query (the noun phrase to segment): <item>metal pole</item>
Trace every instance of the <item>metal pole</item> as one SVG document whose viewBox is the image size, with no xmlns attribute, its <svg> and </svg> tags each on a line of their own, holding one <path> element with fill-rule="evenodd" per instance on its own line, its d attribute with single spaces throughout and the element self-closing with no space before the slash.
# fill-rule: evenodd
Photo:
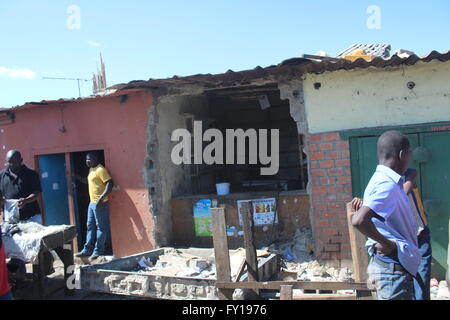
<svg viewBox="0 0 450 320">
<path fill-rule="evenodd" d="M 78 86 L 79 96 L 81 98 L 80 81 L 80 79 L 77 79 Z"/>
</svg>

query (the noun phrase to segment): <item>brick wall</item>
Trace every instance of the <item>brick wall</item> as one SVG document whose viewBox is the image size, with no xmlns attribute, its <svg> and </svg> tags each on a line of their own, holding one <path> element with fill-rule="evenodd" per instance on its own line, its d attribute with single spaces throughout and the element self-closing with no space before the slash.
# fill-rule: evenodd
<svg viewBox="0 0 450 320">
<path fill-rule="evenodd" d="M 326 133 L 322 134 L 309 135 L 308 139 L 310 182 L 311 207 L 313 219 L 312 223 L 315 241 L 317 257 L 321 260 L 346 260 L 351 259 L 351 255 L 346 214 L 346 204 L 352 200 L 352 194 L 350 160 L 349 143 L 340 139 L 339 133 Z"/>
</svg>

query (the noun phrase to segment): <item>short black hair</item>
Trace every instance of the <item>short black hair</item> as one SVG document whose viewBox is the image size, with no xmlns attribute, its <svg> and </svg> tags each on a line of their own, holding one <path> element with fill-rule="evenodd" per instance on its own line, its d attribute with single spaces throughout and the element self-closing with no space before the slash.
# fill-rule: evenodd
<svg viewBox="0 0 450 320">
<path fill-rule="evenodd" d="M 406 150 L 410 148 L 410 144 L 409 140 L 406 136 L 401 133 L 397 131 L 387 131 L 379 138 L 377 146 L 378 159 L 381 161 L 398 158 L 401 150 Z"/>
<path fill-rule="evenodd" d="M 88 156 L 93 159 L 98 160 L 99 160 L 99 158 L 98 153 L 93 151 L 94 152 L 88 152 L 86 155 L 87 158 Z"/>
<path fill-rule="evenodd" d="M 8 151 L 6 156 L 8 159 L 16 157 L 19 159 L 23 159 L 22 158 L 20 151 L 16 150 L 12 150 Z"/>
</svg>

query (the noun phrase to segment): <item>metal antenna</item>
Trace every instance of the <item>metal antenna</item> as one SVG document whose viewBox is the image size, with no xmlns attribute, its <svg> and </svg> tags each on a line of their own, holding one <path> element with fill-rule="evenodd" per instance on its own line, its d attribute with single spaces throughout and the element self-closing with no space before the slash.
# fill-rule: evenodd
<svg viewBox="0 0 450 320">
<path fill-rule="evenodd" d="M 79 96 L 81 99 L 81 92 L 80 85 L 80 81 L 83 81 L 88 82 L 92 80 L 90 79 L 72 78 L 59 78 L 47 77 L 43 77 L 43 79 L 48 80 L 62 80 L 73 81 L 77 81 L 78 85 Z"/>
</svg>

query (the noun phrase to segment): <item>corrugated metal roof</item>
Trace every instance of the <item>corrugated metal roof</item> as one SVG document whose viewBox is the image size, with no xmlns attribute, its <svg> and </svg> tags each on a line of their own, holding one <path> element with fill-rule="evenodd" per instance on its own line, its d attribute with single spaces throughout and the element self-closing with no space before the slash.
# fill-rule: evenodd
<svg viewBox="0 0 450 320">
<path fill-rule="evenodd" d="M 135 92 L 142 91 L 136 88 L 136 89 L 119 90 L 114 90 L 110 89 L 106 90 L 104 94 L 100 95 L 86 97 L 78 98 L 70 98 L 66 99 L 62 98 L 57 100 L 43 100 L 39 102 L 28 102 L 24 104 L 19 106 L 15 106 L 8 108 L 0 108 L 0 111 L 5 111 L 18 109 L 23 110 L 21 109 L 26 109 L 33 108 L 41 106 L 47 106 L 59 104 L 69 104 L 79 102 L 86 102 L 91 100 L 105 98 L 109 97 L 120 96 Z"/>
<path fill-rule="evenodd" d="M 320 74 L 326 72 L 332 72 L 340 70 L 349 70 L 371 68 L 380 68 L 395 67 L 403 65 L 412 66 L 419 62 L 429 62 L 435 60 L 444 62 L 450 60 L 450 50 L 444 53 L 433 51 L 426 55 L 421 57 L 414 55 L 404 58 L 395 55 L 387 59 L 380 57 L 376 57 L 370 62 L 363 59 L 358 59 L 353 62 L 348 60 L 342 59 L 335 61 L 324 60 L 320 61 L 304 58 L 294 58 L 286 60 L 276 66 L 272 66 L 265 68 L 258 67 L 252 70 L 247 70 L 238 72 L 234 72 L 230 70 L 226 73 L 213 75 L 209 74 L 203 74 L 181 77 L 176 76 L 172 78 L 143 81 L 133 81 L 127 84 L 121 84 L 111 87 L 120 90 L 135 88 L 161 88 L 173 86 L 194 85 L 201 85 L 208 89 L 250 85 L 255 81 L 276 82 L 283 78 L 296 77 L 307 73 Z"/>
<path fill-rule="evenodd" d="M 342 57 L 349 54 L 358 49 L 362 49 L 369 55 L 377 56 L 385 58 L 388 58 L 390 55 L 391 45 L 387 44 L 354 44 L 348 48 L 338 55 L 338 57 Z"/>
<path fill-rule="evenodd" d="M 363 59 L 359 59 L 353 62 L 348 60 L 342 59 L 335 61 L 324 60 L 318 61 L 314 59 L 300 58 L 294 58 L 286 60 L 276 66 L 271 66 L 264 68 L 258 66 L 254 69 L 237 72 L 230 70 L 225 73 L 212 75 L 213 74 L 200 74 L 182 77 L 175 76 L 167 79 L 152 79 L 148 80 L 132 81 L 126 84 L 118 84 L 109 88 L 113 93 L 105 96 L 116 96 L 125 94 L 143 89 L 156 89 L 196 85 L 201 86 L 206 89 L 216 89 L 231 88 L 239 86 L 250 86 L 259 83 L 262 85 L 270 83 L 276 83 L 282 79 L 287 79 L 300 76 L 308 73 L 319 74 L 326 72 L 332 72 L 340 70 L 349 70 L 371 68 L 380 68 L 395 67 L 403 65 L 412 66 L 419 62 L 430 62 L 435 60 L 443 62 L 450 60 L 450 50 L 443 53 L 433 51 L 426 55 L 421 57 L 414 55 L 404 58 L 395 55 L 388 59 L 377 57 L 369 62 Z M 1 109 L 0 110 L 35 107 L 39 105 L 45 105 L 78 102 L 105 97 L 103 96 L 90 97 L 75 99 L 46 100 L 39 102 L 31 102 L 17 107 Z"/>
</svg>

